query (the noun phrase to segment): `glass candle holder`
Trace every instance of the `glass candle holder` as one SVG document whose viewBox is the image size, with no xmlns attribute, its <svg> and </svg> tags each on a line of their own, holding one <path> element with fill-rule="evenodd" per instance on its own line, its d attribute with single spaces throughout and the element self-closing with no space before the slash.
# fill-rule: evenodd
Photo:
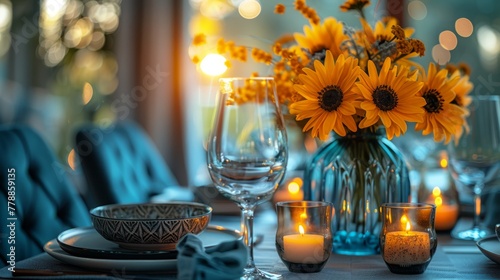
<svg viewBox="0 0 500 280">
<path fill-rule="evenodd" d="M 276 204 L 278 219 L 278 226 L 276 236 L 276 248 L 280 257 L 283 262 L 291 272 L 311 273 L 321 271 L 329 258 L 332 250 L 331 220 L 333 207 L 331 202 L 309 201 L 289 201 L 285 202 L 279 202 Z"/>
<path fill-rule="evenodd" d="M 420 274 L 425 271 L 433 256 L 437 247 L 437 238 L 434 223 L 436 210 L 436 206 L 432 204 L 418 203 L 387 203 L 382 205 L 383 222 L 383 226 L 380 237 L 381 249 L 382 256 L 386 264 L 391 272 L 399 274 Z"/>
<path fill-rule="evenodd" d="M 446 151 L 439 151 L 435 157 L 428 157 L 427 161 L 421 172 L 422 180 L 419 191 L 419 197 L 418 202 L 428 203 L 436 205 L 435 224 L 435 228 L 437 232 L 442 231 L 449 231 L 453 229 L 458 219 L 460 210 L 458 192 L 454 181 L 448 168 L 448 155 Z"/>
</svg>

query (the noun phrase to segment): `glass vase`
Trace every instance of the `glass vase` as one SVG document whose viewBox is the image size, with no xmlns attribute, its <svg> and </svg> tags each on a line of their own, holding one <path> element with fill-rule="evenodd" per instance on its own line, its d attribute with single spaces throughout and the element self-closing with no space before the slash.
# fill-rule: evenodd
<svg viewBox="0 0 500 280">
<path fill-rule="evenodd" d="M 332 219 L 333 247 L 332 249 L 334 253 L 346 255 L 371 255 L 380 253 L 380 245 L 379 236 L 382 228 L 381 205 L 385 203 L 398 202 L 409 202 L 411 190 L 407 166 L 402 154 L 393 143 L 386 138 L 384 130 L 361 129 L 354 133 L 350 133 L 344 137 L 337 137 L 317 150 L 310 160 L 304 174 L 304 200 L 311 200 L 333 202 L 335 213 Z"/>
</svg>

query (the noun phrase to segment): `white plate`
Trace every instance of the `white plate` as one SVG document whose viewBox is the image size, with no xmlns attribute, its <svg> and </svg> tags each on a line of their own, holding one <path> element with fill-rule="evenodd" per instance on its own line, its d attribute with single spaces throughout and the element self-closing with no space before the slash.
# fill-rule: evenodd
<svg viewBox="0 0 500 280">
<path fill-rule="evenodd" d="M 500 242 L 497 238 L 496 236 L 489 236 L 491 237 L 486 237 L 476 242 L 477 245 L 481 252 L 486 256 L 493 261 L 498 264 L 500 264 Z"/>
<path fill-rule="evenodd" d="M 176 259 L 143 259 L 139 256 L 135 259 L 98 258 L 86 257 L 71 254 L 63 250 L 59 245 L 57 239 L 54 239 L 45 244 L 44 249 L 49 255 L 65 263 L 94 270 L 109 271 L 116 271 L 117 273 L 130 272 L 154 272 L 171 271 L 176 270 L 177 263 Z M 240 238 L 238 231 L 232 230 L 217 226 L 210 226 L 204 233 L 199 235 L 200 238 L 205 246 L 214 246 L 224 241 L 233 240 Z M 93 236 L 88 234 L 85 236 Z"/>
</svg>

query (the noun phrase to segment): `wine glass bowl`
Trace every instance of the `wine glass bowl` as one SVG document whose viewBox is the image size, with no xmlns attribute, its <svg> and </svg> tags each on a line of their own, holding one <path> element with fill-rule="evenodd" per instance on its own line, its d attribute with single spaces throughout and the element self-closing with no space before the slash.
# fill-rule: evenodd
<svg viewBox="0 0 500 280">
<path fill-rule="evenodd" d="M 277 100 L 276 88 L 274 79 L 270 77 L 250 77 L 248 78 L 220 78 L 219 83 L 219 92 L 217 98 L 214 123 L 208 140 L 207 151 L 208 171 L 215 186 L 222 195 L 235 202 L 242 210 L 242 232 L 244 241 L 249 250 L 249 260 L 242 279 L 279 279 L 279 276 L 256 269 L 253 258 L 253 216 L 255 207 L 259 204 L 269 200 L 273 195 L 284 176 L 288 159 L 287 138 L 284 122 Z"/>
<path fill-rule="evenodd" d="M 488 187 L 487 181 L 500 173 L 500 96 L 473 96 L 471 105 L 469 106 L 470 114 L 467 119 L 468 129 L 460 138 L 458 143 L 451 143 L 449 146 L 450 163 L 449 165 L 451 173 L 455 181 L 473 193 L 474 197 L 474 220 L 473 227 L 469 229 L 461 231 L 457 230 L 452 230 L 452 236 L 457 239 L 474 240 L 478 240 L 488 235 L 493 234 L 493 230 L 488 228 L 483 227 L 480 223 L 481 205 L 481 196 L 484 189 Z"/>
</svg>

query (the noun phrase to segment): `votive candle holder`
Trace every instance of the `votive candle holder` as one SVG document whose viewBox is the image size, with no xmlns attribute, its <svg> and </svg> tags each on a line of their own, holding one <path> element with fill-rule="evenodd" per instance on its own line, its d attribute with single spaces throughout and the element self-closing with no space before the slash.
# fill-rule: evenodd
<svg viewBox="0 0 500 280">
<path fill-rule="evenodd" d="M 283 262 L 291 272 L 309 273 L 318 272 L 322 270 L 330 256 L 332 249 L 331 219 L 333 214 L 333 204 L 329 202 L 313 201 L 286 201 L 277 203 L 276 207 L 278 218 L 278 226 L 276 236 L 276 248 L 279 256 Z"/>
<path fill-rule="evenodd" d="M 432 204 L 420 203 L 387 203 L 382 205 L 383 226 L 380 237 L 381 249 L 382 256 L 390 271 L 397 274 L 420 274 L 424 272 L 431 261 L 437 247 L 437 237 L 434 225 L 436 206 Z"/>
</svg>

